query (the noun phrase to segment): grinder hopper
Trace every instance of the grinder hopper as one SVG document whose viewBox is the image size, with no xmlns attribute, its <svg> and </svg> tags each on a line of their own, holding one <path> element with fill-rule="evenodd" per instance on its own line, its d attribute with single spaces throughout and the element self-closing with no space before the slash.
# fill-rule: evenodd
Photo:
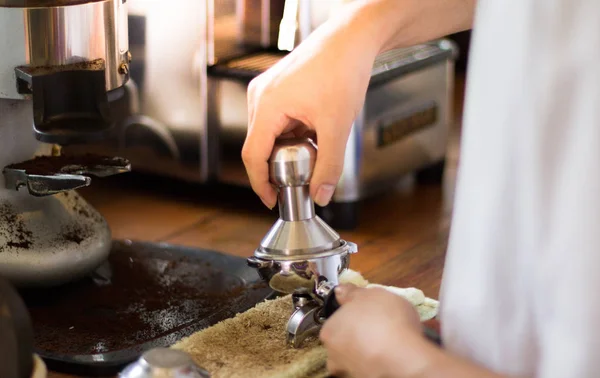
<svg viewBox="0 0 600 378">
<path fill-rule="evenodd" d="M 269 170 L 270 182 L 278 189 L 279 218 L 262 240 L 253 257 L 248 258 L 248 264 L 257 269 L 262 278 L 267 281 L 273 290 L 287 294 L 292 294 L 293 302 L 293 313 L 287 324 L 288 342 L 297 348 L 305 338 L 318 332 L 325 319 L 330 316 L 337 307 L 333 288 L 338 285 L 339 274 L 348 268 L 350 255 L 357 252 L 357 245 L 344 240 L 315 213 L 314 204 L 309 193 L 309 185 L 317 155 L 317 146 L 308 138 L 277 139 L 269 161 Z"/>
</svg>

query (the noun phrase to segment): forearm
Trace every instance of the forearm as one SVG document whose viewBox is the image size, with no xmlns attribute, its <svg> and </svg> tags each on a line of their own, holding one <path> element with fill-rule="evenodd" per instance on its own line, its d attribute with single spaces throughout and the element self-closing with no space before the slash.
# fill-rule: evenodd
<svg viewBox="0 0 600 378">
<path fill-rule="evenodd" d="M 461 31 L 467 30 L 472 27 L 475 10 L 476 0 L 359 0 L 352 6 L 358 11 L 354 12 L 353 22 L 355 27 L 364 29 L 366 33 L 371 33 L 371 41 L 377 44 L 380 52 L 384 52 L 391 49 L 410 46 L 428 41 Z"/>
<path fill-rule="evenodd" d="M 495 373 L 476 365 L 473 363 L 453 355 L 436 346 L 419 335 L 415 335 L 415 340 L 404 340 L 401 342 L 408 342 L 411 346 L 410 351 L 410 355 L 405 355 L 400 359 L 395 356 L 390 358 L 387 362 L 389 372 L 393 372 L 404 371 L 406 377 L 415 378 L 509 378 L 506 376 Z M 406 366 L 411 366 L 410 370 L 406 372 Z"/>
<path fill-rule="evenodd" d="M 430 364 L 419 374 L 410 378 L 496 378 L 508 378 L 508 376 L 501 375 L 485 369 L 470 362 L 450 354 L 442 350 L 437 350 L 430 352 Z"/>
</svg>

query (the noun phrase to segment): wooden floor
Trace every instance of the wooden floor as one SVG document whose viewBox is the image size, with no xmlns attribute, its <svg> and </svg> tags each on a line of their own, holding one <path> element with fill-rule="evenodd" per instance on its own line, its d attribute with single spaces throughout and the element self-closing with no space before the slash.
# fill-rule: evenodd
<svg viewBox="0 0 600 378">
<path fill-rule="evenodd" d="M 124 176 L 107 180 L 95 180 L 91 187 L 79 192 L 106 217 L 116 239 L 160 241 L 215 250 L 244 257 L 250 256 L 277 217 L 276 211 L 268 211 L 249 189 L 192 186 L 175 182 L 131 175 Z M 388 194 L 362 202 L 359 227 L 351 232 L 339 232 L 344 239 L 358 243 L 359 253 L 352 256 L 351 267 L 373 282 L 404 287 L 419 287 L 428 296 L 436 298 L 439 289 L 448 235 L 458 153 L 459 129 L 457 121 L 449 144 L 446 172 L 443 185 L 419 185 L 409 178 Z M 462 111 L 463 81 L 459 77 L 456 87 L 455 119 L 460 119 Z M 52 373 L 49 378 L 66 377 Z"/>
</svg>

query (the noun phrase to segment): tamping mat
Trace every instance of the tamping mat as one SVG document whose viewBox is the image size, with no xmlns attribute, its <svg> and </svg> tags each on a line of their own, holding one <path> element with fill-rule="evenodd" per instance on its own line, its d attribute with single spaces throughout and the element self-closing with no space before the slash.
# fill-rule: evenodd
<svg viewBox="0 0 600 378">
<path fill-rule="evenodd" d="M 266 301 L 247 311 L 194 334 L 172 346 L 190 354 L 197 364 L 208 371 L 212 378 L 240 378 L 244 377 L 273 378 L 327 377 L 326 366 L 326 351 L 320 344 L 317 338 L 308 339 L 300 349 L 294 349 L 287 346 L 285 328 L 292 309 L 290 295 Z M 413 288 L 404 289 L 391 287 L 383 287 L 404 297 L 415 306 L 423 321 L 429 320 L 436 316 L 438 305 L 437 301 L 425 297 L 420 290 Z M 341 281 L 363 287 L 380 286 L 370 284 L 358 273 L 351 270 L 339 277 Z"/>
<path fill-rule="evenodd" d="M 115 241 L 107 263 L 90 276 L 72 284 L 50 289 L 21 291 L 30 312 L 34 329 L 36 353 L 42 357 L 50 369 L 87 376 L 115 374 L 146 350 L 155 347 L 167 347 L 184 337 L 251 308 L 271 295 L 272 291 L 262 281 L 254 269 L 248 267 L 244 259 L 211 251 L 161 244 Z"/>
</svg>

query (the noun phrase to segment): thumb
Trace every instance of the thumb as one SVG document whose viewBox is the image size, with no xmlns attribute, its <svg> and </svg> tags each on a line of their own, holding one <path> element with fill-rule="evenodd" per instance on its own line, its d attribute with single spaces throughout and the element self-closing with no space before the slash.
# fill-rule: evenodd
<svg viewBox="0 0 600 378">
<path fill-rule="evenodd" d="M 311 179 L 310 188 L 311 196 L 317 205 L 324 207 L 330 202 L 343 170 L 344 158 L 348 135 L 333 127 L 317 130 L 318 151 L 313 174 Z"/>
</svg>

